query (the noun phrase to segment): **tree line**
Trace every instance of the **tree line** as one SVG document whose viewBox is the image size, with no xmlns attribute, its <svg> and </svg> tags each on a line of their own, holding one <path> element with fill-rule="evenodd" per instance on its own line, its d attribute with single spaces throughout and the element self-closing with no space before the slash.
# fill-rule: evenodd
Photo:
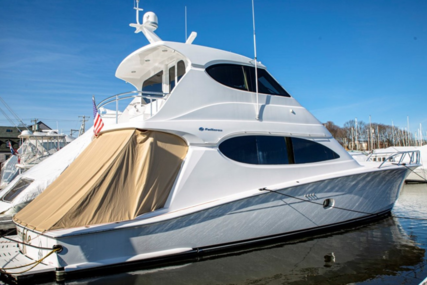
<svg viewBox="0 0 427 285">
<path fill-rule="evenodd" d="M 420 146 L 426 143 L 422 135 L 421 128 L 414 133 L 409 132 L 406 128 L 400 128 L 395 126 L 375 123 L 365 123 L 364 121 L 354 120 L 350 120 L 345 123 L 343 127 L 340 127 L 329 121 L 323 124 L 337 141 L 348 150 L 370 150 L 380 148 L 386 148 L 392 146 Z"/>
</svg>

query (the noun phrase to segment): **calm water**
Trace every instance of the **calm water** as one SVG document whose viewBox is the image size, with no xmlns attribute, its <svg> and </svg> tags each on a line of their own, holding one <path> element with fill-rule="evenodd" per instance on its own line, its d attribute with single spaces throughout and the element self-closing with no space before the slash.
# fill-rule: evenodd
<svg viewBox="0 0 427 285">
<path fill-rule="evenodd" d="M 374 284 L 419 284 L 427 275 L 427 210 L 427 184 L 410 184 L 405 186 L 401 195 L 393 211 L 393 216 L 374 223 L 347 230 L 296 242 L 277 244 L 211 257 L 190 263 L 156 269 L 144 270 L 77 280 L 65 284 L 228 284 Z"/>
</svg>

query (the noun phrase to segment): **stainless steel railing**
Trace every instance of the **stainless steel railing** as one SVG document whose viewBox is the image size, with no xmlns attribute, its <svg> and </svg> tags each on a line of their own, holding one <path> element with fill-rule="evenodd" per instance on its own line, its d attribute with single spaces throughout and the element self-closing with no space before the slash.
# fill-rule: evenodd
<svg viewBox="0 0 427 285">
<path fill-rule="evenodd" d="M 153 100 L 160 99 L 165 99 L 169 93 L 156 92 L 148 91 L 131 91 L 127 92 L 121 93 L 108 97 L 100 102 L 98 103 L 97 107 L 98 109 L 105 106 L 115 102 L 116 104 L 116 124 L 118 123 L 119 103 L 119 101 L 134 98 L 141 98 L 141 104 L 142 106 L 143 104 L 143 100 L 142 99 L 146 99 L 149 100 L 150 106 L 150 117 L 154 116 L 153 115 Z"/>
<path fill-rule="evenodd" d="M 389 155 L 391 153 L 373 153 L 368 156 L 367 161 L 374 161 L 372 157 L 381 157 L 382 159 L 381 158 L 382 163 L 380 164 L 378 168 L 380 168 L 387 162 L 389 162 L 396 165 L 415 165 L 420 164 L 420 151 L 418 150 L 414 150 L 410 151 L 401 151 L 393 153 Z"/>
</svg>

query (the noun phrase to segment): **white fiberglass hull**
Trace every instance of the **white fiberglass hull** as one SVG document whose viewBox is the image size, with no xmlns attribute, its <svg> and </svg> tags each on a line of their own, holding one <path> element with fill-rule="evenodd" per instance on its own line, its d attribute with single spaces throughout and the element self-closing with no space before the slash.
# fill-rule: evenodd
<svg viewBox="0 0 427 285">
<path fill-rule="evenodd" d="M 408 170 L 404 168 L 395 168 L 386 170 L 370 172 L 330 179 L 283 189 L 279 193 L 267 192 L 169 219 L 165 213 L 165 220 L 150 223 L 150 219 L 141 220 L 141 225 L 128 227 L 122 223 L 113 229 L 88 233 L 83 228 L 62 236 L 50 237 L 48 232 L 42 235 L 17 225 L 18 235 L 26 241 L 31 240 L 31 244 L 48 248 L 60 243 L 65 249 L 44 259 L 47 264 L 69 271 L 93 268 L 169 255 L 212 247 L 223 244 L 236 244 L 245 241 L 304 232 L 368 218 L 390 211 L 398 197 L 404 179 Z M 38 259 L 46 255 L 49 251 L 21 245 L 21 251 L 33 259 Z M 335 207 L 326 210 L 322 205 L 325 199 L 335 199 Z"/>
</svg>

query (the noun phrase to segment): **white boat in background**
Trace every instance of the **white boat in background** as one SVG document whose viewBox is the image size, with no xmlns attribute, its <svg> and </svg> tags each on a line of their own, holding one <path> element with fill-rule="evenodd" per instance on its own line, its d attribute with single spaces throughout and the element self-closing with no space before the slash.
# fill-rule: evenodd
<svg viewBox="0 0 427 285">
<path fill-rule="evenodd" d="M 404 180 L 410 169 L 419 166 L 418 151 L 408 152 L 412 159 L 406 166 L 389 162 L 371 167 L 359 165 L 340 145 L 320 122 L 283 89 L 262 64 L 240 55 L 225 51 L 192 44 L 195 33 L 184 43 L 162 41 L 154 32 L 157 27 L 157 16 L 150 11 L 143 16 L 144 24 L 131 24 L 145 34 L 150 44 L 135 51 L 122 61 L 116 72 L 117 77 L 132 84 L 138 91 L 115 95 L 99 103 L 99 108 L 122 99 L 133 99 L 121 114 L 116 110 L 116 124 L 106 125 L 100 134 L 49 187 L 13 218 L 18 236 L 4 237 L 10 240 L 19 239 L 21 252 L 0 261 L 3 273 L 16 279 L 48 272 L 64 275 L 135 262 L 222 249 L 239 245 L 302 234 L 367 220 L 389 214 L 398 197 Z M 36 261 L 41 262 L 26 272 L 13 267 Z"/>
<path fill-rule="evenodd" d="M 0 190 L 6 187 L 19 173 L 19 168 L 16 167 L 16 164 L 18 164 L 18 156 L 16 155 L 11 155 L 7 160 L 3 162 L 1 166 L 0 179 Z M 21 152 L 21 148 L 18 148 L 17 152 L 19 153 Z"/>
<path fill-rule="evenodd" d="M 1 175 L 0 189 L 4 188 L 19 174 L 23 173 L 29 169 L 55 153 L 75 139 L 65 134 L 59 134 L 53 130 L 49 130 L 41 132 L 32 132 L 28 130 L 25 130 L 18 136 L 21 140 L 21 144 L 18 150 L 18 155 L 12 155 L 3 165 Z"/>
<path fill-rule="evenodd" d="M 12 221 L 12 216 L 22 209 L 49 186 L 78 156 L 90 143 L 93 135 L 92 127 L 82 135 L 61 149 L 61 152 L 56 152 L 27 171 L 16 176 L 4 189 L 0 191 L 0 230 L 9 230 L 15 227 Z"/>
<path fill-rule="evenodd" d="M 411 158 L 410 156 L 402 156 L 399 154 L 403 153 L 417 151 L 420 153 L 420 166 L 412 170 L 409 174 L 406 179 L 407 182 L 427 182 L 427 145 L 422 146 L 393 147 L 381 149 L 375 149 L 369 153 L 365 152 L 361 152 L 349 151 L 350 155 L 358 162 L 363 165 L 371 164 L 375 164 L 379 165 L 388 159 L 395 163 L 399 162 L 401 163 L 409 163 Z"/>
</svg>

